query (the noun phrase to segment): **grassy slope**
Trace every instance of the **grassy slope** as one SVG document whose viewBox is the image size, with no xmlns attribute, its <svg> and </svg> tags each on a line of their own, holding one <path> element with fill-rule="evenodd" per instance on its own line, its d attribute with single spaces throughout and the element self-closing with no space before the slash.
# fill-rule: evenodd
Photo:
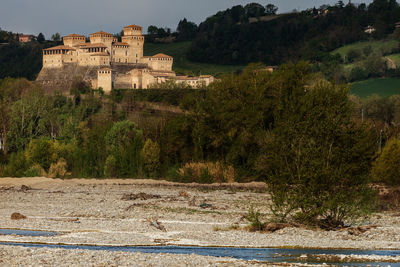
<svg viewBox="0 0 400 267">
<path fill-rule="evenodd" d="M 384 52 L 389 53 L 393 50 L 391 49 L 398 47 L 399 43 L 398 41 L 392 40 L 381 40 L 377 41 L 366 41 L 353 43 L 345 46 L 343 46 L 331 52 L 333 54 L 339 53 L 343 58 L 351 49 L 360 50 L 368 46 L 372 46 L 371 47 L 374 52 L 386 51 Z"/>
<path fill-rule="evenodd" d="M 395 62 L 397 66 L 400 66 L 400 54 L 394 54 L 387 56 L 387 57 L 391 59 Z"/>
<path fill-rule="evenodd" d="M 376 94 L 383 97 L 387 97 L 393 95 L 400 94 L 400 79 L 396 78 L 384 78 L 380 79 L 371 79 L 364 81 L 353 83 L 351 87 L 351 93 L 363 98 Z"/>
<path fill-rule="evenodd" d="M 163 53 L 174 57 L 174 62 L 173 69 L 179 74 L 190 74 L 194 75 L 205 74 L 215 75 L 229 72 L 233 72 L 239 69 L 243 69 L 245 66 L 231 65 L 221 65 L 201 63 L 193 62 L 189 61 L 186 57 L 186 53 L 190 45 L 190 42 L 180 42 L 176 43 L 166 44 L 161 44 L 145 43 L 144 48 L 144 55 L 149 56 L 154 55 L 158 53 Z"/>
</svg>

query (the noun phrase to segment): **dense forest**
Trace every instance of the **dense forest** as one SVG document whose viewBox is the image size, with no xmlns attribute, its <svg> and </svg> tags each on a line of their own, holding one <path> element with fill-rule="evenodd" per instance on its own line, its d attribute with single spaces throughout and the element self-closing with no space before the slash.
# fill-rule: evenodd
<svg viewBox="0 0 400 267">
<path fill-rule="evenodd" d="M 393 32 L 400 16 L 400 5 L 394 0 L 375 0 L 369 5 L 363 4 L 355 5 L 351 3 L 345 5 L 342 0 L 333 6 L 324 6 L 319 9 L 312 9 L 275 16 L 261 5 L 256 4 L 244 6 L 239 5 L 218 13 L 208 18 L 199 25 L 198 33 L 188 53 L 188 57 L 193 61 L 210 62 L 222 64 L 246 64 L 252 62 L 262 62 L 272 65 L 276 65 L 301 59 L 320 61 L 329 52 L 345 44 L 370 38 L 381 38 Z M 372 35 L 363 32 L 367 26 L 373 26 L 376 30 Z M 255 21 L 248 20 L 255 17 Z"/>
</svg>

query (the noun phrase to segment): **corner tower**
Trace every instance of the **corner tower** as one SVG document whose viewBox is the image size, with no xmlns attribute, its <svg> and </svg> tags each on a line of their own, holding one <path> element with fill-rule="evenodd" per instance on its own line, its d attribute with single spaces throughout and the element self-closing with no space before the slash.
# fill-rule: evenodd
<svg viewBox="0 0 400 267">
<path fill-rule="evenodd" d="M 130 25 L 125 27 L 124 28 L 124 36 L 122 36 L 122 41 L 123 43 L 127 43 L 129 46 L 128 55 L 128 62 L 131 63 L 141 63 L 141 61 L 143 57 L 143 53 L 144 37 L 142 33 L 142 27 L 135 25 Z"/>
</svg>

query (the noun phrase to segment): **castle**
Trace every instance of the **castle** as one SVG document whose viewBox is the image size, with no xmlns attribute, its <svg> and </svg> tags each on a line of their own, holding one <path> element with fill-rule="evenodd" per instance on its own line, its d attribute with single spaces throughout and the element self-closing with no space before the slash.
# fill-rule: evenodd
<svg viewBox="0 0 400 267">
<path fill-rule="evenodd" d="M 75 34 L 68 35 L 63 37 L 63 45 L 49 48 L 43 50 L 43 67 L 37 79 L 44 87 L 67 86 L 66 81 L 72 82 L 72 77 L 80 77 L 85 81 L 90 83 L 93 88 L 102 88 L 106 93 L 110 92 L 112 88 L 121 89 L 145 89 L 149 88 L 153 85 L 173 80 L 176 83 L 184 83 L 194 88 L 199 87 L 203 85 L 208 86 L 215 79 L 209 75 L 202 75 L 198 77 L 178 76 L 172 71 L 173 57 L 163 54 L 157 54 L 153 56 L 143 56 L 144 37 L 142 33 L 142 27 L 135 25 L 131 25 L 123 28 L 123 35 L 120 42 L 112 34 L 101 31 L 90 34 L 90 42 L 86 42 L 86 36 Z"/>
</svg>

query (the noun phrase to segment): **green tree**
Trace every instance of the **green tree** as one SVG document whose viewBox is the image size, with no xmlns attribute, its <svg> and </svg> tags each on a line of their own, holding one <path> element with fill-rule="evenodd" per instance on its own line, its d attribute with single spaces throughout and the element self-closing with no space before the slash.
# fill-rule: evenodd
<svg viewBox="0 0 400 267">
<path fill-rule="evenodd" d="M 37 41 L 40 43 L 46 42 L 45 41 L 45 35 L 44 37 L 43 33 L 39 33 L 37 37 Z"/>
<path fill-rule="evenodd" d="M 160 148 L 158 144 L 150 139 L 147 139 L 143 147 L 141 154 L 142 154 L 143 164 L 144 170 L 148 176 L 149 177 L 155 177 L 158 175 L 160 166 Z"/>
<path fill-rule="evenodd" d="M 141 130 L 133 123 L 129 121 L 125 120 L 125 121 L 116 122 L 107 133 L 105 137 L 106 145 L 106 149 L 109 156 L 111 155 L 115 157 L 116 163 L 116 173 L 117 177 L 135 177 L 139 175 L 142 162 L 141 159 L 141 152 L 143 145 L 143 135 Z"/>
<path fill-rule="evenodd" d="M 372 178 L 373 176 L 374 181 L 378 182 L 382 182 L 386 183 L 390 185 L 400 185 L 400 140 L 396 139 L 392 139 L 386 144 L 381 153 L 374 163 L 371 172 Z"/>
<path fill-rule="evenodd" d="M 57 42 L 61 41 L 61 38 L 59 33 L 58 32 L 54 34 L 53 34 L 51 38 L 53 41 Z"/>
<path fill-rule="evenodd" d="M 265 11 L 266 15 L 276 15 L 277 10 L 278 12 L 278 7 L 274 6 L 276 5 L 271 4 L 267 4 L 265 8 Z"/>
<path fill-rule="evenodd" d="M 282 105 L 276 114 L 276 121 L 272 130 L 265 133 L 261 143 L 263 150 L 258 162 L 258 168 L 265 176 L 273 202 L 273 211 L 282 218 L 289 216 L 296 220 L 310 224 L 325 224 L 329 226 L 337 226 L 343 224 L 344 220 L 359 216 L 370 211 L 370 207 L 372 194 L 368 188 L 370 164 L 374 153 L 374 143 L 363 125 L 359 126 L 351 120 L 352 108 L 348 100 L 348 88 L 341 86 L 336 86 L 326 82 L 321 82 L 309 87 L 304 87 L 292 80 L 294 86 L 282 98 Z"/>
</svg>

